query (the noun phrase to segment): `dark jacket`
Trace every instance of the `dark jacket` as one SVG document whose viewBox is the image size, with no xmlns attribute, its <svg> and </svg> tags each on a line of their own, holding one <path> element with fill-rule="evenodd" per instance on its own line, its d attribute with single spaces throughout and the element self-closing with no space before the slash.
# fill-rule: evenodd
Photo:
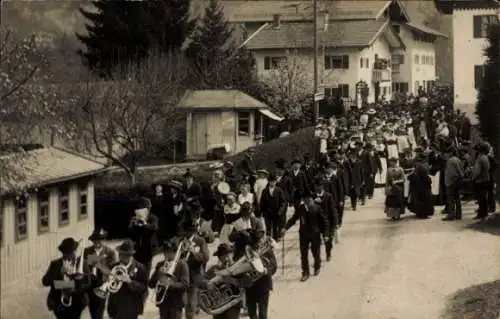
<svg viewBox="0 0 500 319">
<path fill-rule="evenodd" d="M 321 207 L 323 212 L 326 216 L 328 219 L 328 223 L 330 228 L 336 227 L 338 223 L 338 218 L 337 205 L 335 204 L 333 196 L 329 193 L 325 191 L 324 190 L 322 194 L 315 193 L 315 202 Z"/>
<path fill-rule="evenodd" d="M 349 168 L 348 172 L 349 176 L 350 186 L 351 189 L 358 189 L 361 187 L 365 180 L 363 168 L 361 161 L 357 160 L 353 161 L 349 161 Z"/>
<path fill-rule="evenodd" d="M 50 287 L 50 290 L 47 299 L 47 306 L 50 311 L 56 311 L 62 307 L 61 302 L 60 304 L 62 290 L 58 290 L 54 288 L 54 281 L 64 280 L 63 269 L 63 258 L 59 258 L 52 261 L 42 279 L 43 286 Z M 86 293 L 91 284 L 90 271 L 87 265 L 84 263 L 84 271 L 83 279 L 79 280 L 75 280 L 75 290 L 71 293 L 72 299 L 72 307 L 79 309 L 83 309 L 88 303 L 88 297 Z"/>
<path fill-rule="evenodd" d="M 361 160 L 365 177 L 366 178 L 374 178 L 374 177 L 378 172 L 382 170 L 382 166 L 381 161 L 378 155 L 376 154 L 371 154 L 367 151 L 363 151 L 362 155 L 361 156 Z"/>
<path fill-rule="evenodd" d="M 108 299 L 108 305 L 107 307 L 109 316 L 113 318 L 117 316 L 118 313 L 142 314 L 144 307 L 144 301 L 147 294 L 148 273 L 145 266 L 134 259 L 128 269 L 128 273 L 131 279 L 131 283 L 123 283 L 120 289 L 117 293 L 111 294 Z"/>
<path fill-rule="evenodd" d="M 314 188 L 313 185 L 314 178 L 317 176 L 318 172 L 318 171 L 315 166 L 311 165 L 307 166 L 303 165 L 302 169 L 305 175 L 308 187 L 308 189 L 312 190 Z"/>
<path fill-rule="evenodd" d="M 286 212 L 288 204 L 284 191 L 277 186 L 275 188 L 272 195 L 270 194 L 269 184 L 263 191 L 261 198 L 260 207 L 260 211 L 263 217 L 268 218 L 278 217 L 283 216 Z"/>
<path fill-rule="evenodd" d="M 320 235 L 322 234 L 326 237 L 328 237 L 330 230 L 329 226 L 328 219 L 319 205 L 313 205 L 309 210 L 305 205 L 301 204 L 294 213 L 290 219 L 286 222 L 285 227 L 287 230 L 293 226 L 299 219 L 300 221 L 299 234 L 306 237 Z"/>
<path fill-rule="evenodd" d="M 174 270 L 173 276 L 174 280 L 173 281 L 168 288 L 165 298 L 163 302 L 159 307 L 171 308 L 169 307 L 181 308 L 185 306 L 187 298 L 186 293 L 189 286 L 189 268 L 185 261 L 180 260 Z M 160 275 L 161 268 L 165 265 L 165 261 L 160 261 L 156 266 L 154 271 L 149 280 L 148 285 L 150 289 L 155 289 L 159 279 Z M 163 293 L 160 289 L 158 292 Z"/>
<path fill-rule="evenodd" d="M 203 196 L 202 188 L 200 184 L 195 182 L 194 182 L 188 187 L 187 184 L 184 184 L 183 189 L 183 194 L 185 195 L 186 199 L 187 200 L 191 200 L 201 199 Z"/>
<path fill-rule="evenodd" d="M 195 234 L 192 240 L 195 247 L 199 248 L 196 253 L 191 253 L 187 261 L 189 267 L 190 285 L 196 285 L 201 279 L 206 265 L 210 257 L 210 253 L 206 242 L 204 238 L 197 234 Z"/>
<path fill-rule="evenodd" d="M 345 162 L 337 164 L 339 165 L 337 172 L 337 176 L 342 180 L 342 183 L 344 187 L 345 192 L 349 192 L 351 186 L 350 177 L 349 170 L 350 172 L 350 166 L 348 162 L 347 161 Z"/>
<path fill-rule="evenodd" d="M 107 246 L 103 245 L 98 257 L 102 258 L 101 262 L 105 267 L 112 268 L 112 266 L 118 262 L 118 257 L 117 252 L 113 249 Z M 93 265 L 90 269 L 91 283 L 91 287 L 94 288 L 99 287 L 104 282 L 105 278 L 103 272 Z M 91 246 L 84 249 L 84 257 L 86 261 L 90 255 L 96 255 L 96 251 L 95 246 Z"/>
<path fill-rule="evenodd" d="M 243 177 L 249 177 L 257 174 L 256 171 L 256 166 L 253 157 L 251 157 L 247 154 L 246 154 L 241 162 L 240 167 L 239 169 Z"/>
<path fill-rule="evenodd" d="M 245 252 L 245 248 L 250 242 L 250 234 L 248 230 L 239 231 L 233 228 L 233 229 L 229 236 L 229 240 L 234 244 L 233 260 L 235 261 L 239 259 L 243 256 Z M 262 222 L 258 218 L 254 217 L 250 217 L 251 230 L 262 230 L 263 228 Z"/>
<path fill-rule="evenodd" d="M 284 192 L 286 200 L 287 200 L 288 204 L 290 204 L 294 202 L 292 201 L 293 197 L 294 187 L 291 179 L 289 175 L 285 175 L 278 180 L 276 185 Z"/>
<path fill-rule="evenodd" d="M 343 183 L 342 177 L 339 177 L 339 173 L 337 170 L 337 174 L 335 174 L 331 176 L 326 176 L 325 174 L 324 186 L 324 190 L 332 195 L 333 197 L 334 202 L 337 208 L 343 204 L 345 195 L 345 189 Z"/>
<path fill-rule="evenodd" d="M 140 263 L 142 263 L 146 266 L 150 263 L 153 256 L 155 250 L 159 245 L 158 241 L 157 234 L 159 227 L 158 216 L 149 213 L 146 226 L 141 226 L 131 225 L 130 230 L 130 239 L 134 240 L 136 252 L 133 257 Z"/>
<path fill-rule="evenodd" d="M 301 200 L 303 196 L 309 192 L 309 188 L 307 180 L 305 173 L 301 170 L 299 170 L 296 175 L 293 171 L 291 172 L 290 173 L 290 178 L 293 186 L 292 201 L 293 203 L 297 204 Z"/>
</svg>

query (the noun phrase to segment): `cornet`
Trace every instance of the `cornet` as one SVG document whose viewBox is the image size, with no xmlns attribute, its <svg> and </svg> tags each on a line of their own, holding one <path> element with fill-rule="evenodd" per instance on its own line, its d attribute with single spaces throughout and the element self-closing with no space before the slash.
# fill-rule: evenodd
<svg viewBox="0 0 500 319">
<path fill-rule="evenodd" d="M 113 294 L 118 292 L 121 288 L 123 283 L 123 279 L 128 275 L 128 269 L 123 265 L 119 264 L 119 265 L 114 266 L 111 270 L 108 275 L 108 279 L 100 286 L 94 289 L 93 291 L 95 295 L 103 299 L 107 297 L 109 293 Z"/>
<path fill-rule="evenodd" d="M 173 260 L 169 262 L 165 261 L 165 264 L 158 270 L 160 271 L 158 281 L 155 288 L 155 303 L 157 306 L 161 305 L 164 301 L 168 291 L 169 287 L 169 283 L 164 281 L 167 279 L 174 279 L 175 277 L 174 273 L 176 268 L 178 264 L 181 259 L 181 257 L 183 250 L 182 244 L 180 244 L 176 252 L 175 256 Z"/>
<path fill-rule="evenodd" d="M 79 247 L 81 250 L 80 254 L 77 258 L 75 262 L 70 265 L 69 268 L 64 269 L 64 276 L 67 281 L 73 280 L 73 277 L 77 275 L 83 275 L 84 252 L 85 246 L 85 241 L 80 239 L 79 243 Z M 62 306 L 67 307 L 67 308 L 72 306 L 72 297 L 71 292 L 65 292 L 64 289 L 61 293 L 61 298 L 60 302 Z"/>
<path fill-rule="evenodd" d="M 195 245 L 194 241 L 193 240 L 195 235 L 193 234 L 188 240 L 181 245 L 179 246 L 183 248 L 183 251 L 187 251 L 186 255 L 184 256 L 183 260 L 187 262 L 189 260 L 191 253 L 190 249 Z"/>
</svg>

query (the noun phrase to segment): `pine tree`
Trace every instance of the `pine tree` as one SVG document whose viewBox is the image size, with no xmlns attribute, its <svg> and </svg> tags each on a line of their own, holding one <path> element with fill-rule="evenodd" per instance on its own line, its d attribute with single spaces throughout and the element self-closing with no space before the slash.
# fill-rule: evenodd
<svg viewBox="0 0 500 319">
<path fill-rule="evenodd" d="M 238 48 L 235 43 L 233 35 L 234 31 L 233 27 L 225 17 L 222 7 L 217 0 L 211 0 L 209 6 L 205 9 L 205 14 L 200 24 L 196 27 L 190 42 L 187 48 L 186 53 L 193 65 L 194 70 L 202 87 L 210 89 L 223 88 L 229 88 L 242 89 L 242 85 L 248 85 L 248 77 L 253 75 L 254 63 L 253 55 L 244 48 Z"/>
<path fill-rule="evenodd" d="M 94 12 L 80 9 L 81 14 L 90 22 L 86 24 L 87 35 L 83 35 L 77 34 L 77 38 L 85 45 L 85 51 L 81 50 L 78 52 L 82 58 L 85 65 L 92 71 L 102 77 L 109 77 L 118 65 L 126 65 L 131 62 L 136 62 L 141 60 L 147 56 L 150 45 L 148 36 L 142 27 L 146 14 L 143 3 L 139 1 L 96 0 L 93 3 L 98 12 Z"/>
<path fill-rule="evenodd" d="M 499 85 L 500 81 L 500 25 L 494 24 L 489 27 L 487 37 L 488 41 L 488 45 L 484 52 L 487 59 L 485 64 L 484 77 L 479 90 L 478 97 L 478 101 L 476 105 L 476 115 L 478 119 L 481 133 L 484 139 L 493 146 L 497 145 L 497 138 L 500 132 L 498 125 L 500 118 L 500 114 L 498 106 L 500 99 L 500 89 Z"/>
<path fill-rule="evenodd" d="M 196 25 L 196 20 L 189 17 L 190 0 L 150 0 L 138 1 L 116 0 L 97 0 L 92 3 L 97 9 L 97 13 L 81 9 L 82 15 L 89 21 L 86 25 L 87 35 L 76 35 L 85 46 L 87 50 L 79 52 L 88 68 L 103 77 L 110 76 L 119 65 L 125 70 L 130 63 L 141 63 L 153 50 L 157 53 L 164 53 L 179 50 Z"/>
</svg>

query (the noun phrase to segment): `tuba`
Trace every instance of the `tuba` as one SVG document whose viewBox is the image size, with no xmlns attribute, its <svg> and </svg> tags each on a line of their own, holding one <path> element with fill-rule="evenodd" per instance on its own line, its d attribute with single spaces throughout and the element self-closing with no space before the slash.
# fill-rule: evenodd
<svg viewBox="0 0 500 319">
<path fill-rule="evenodd" d="M 79 242 L 79 248 L 81 251 L 75 262 L 68 268 L 70 269 L 65 269 L 64 272 L 65 281 L 72 281 L 74 276 L 84 273 L 83 269 L 84 259 L 85 241 L 81 240 Z M 63 290 L 61 293 L 61 298 L 60 302 L 62 306 L 68 308 L 72 306 L 72 297 L 71 292 L 67 292 Z"/>
<path fill-rule="evenodd" d="M 163 281 L 167 278 L 175 278 L 174 272 L 178 264 L 181 260 L 181 256 L 183 251 L 183 244 L 180 244 L 176 252 L 175 256 L 173 260 L 169 262 L 165 261 L 165 264 L 158 270 L 161 272 L 159 275 L 158 281 L 155 288 L 155 303 L 157 306 L 161 305 L 164 301 L 167 294 L 169 288 L 169 284 Z"/>
<path fill-rule="evenodd" d="M 271 237 L 266 237 L 255 251 L 249 246 L 247 246 L 245 255 L 238 260 L 231 266 L 216 273 L 216 276 L 209 281 L 209 285 L 214 287 L 200 290 L 198 295 L 200 307 L 203 311 L 210 315 L 217 315 L 222 313 L 229 309 L 243 300 L 243 289 L 248 287 L 264 275 L 266 269 L 270 267 L 271 260 L 265 256 L 273 251 L 275 243 Z M 225 277 L 235 277 L 238 281 L 238 286 L 223 282 Z"/>
<path fill-rule="evenodd" d="M 128 270 L 124 265 L 118 264 L 111 269 L 108 275 L 108 279 L 100 286 L 94 289 L 93 291 L 95 295 L 103 299 L 105 299 L 109 293 L 113 294 L 118 292 L 123 284 L 123 280 L 122 278 L 128 274 Z"/>
</svg>

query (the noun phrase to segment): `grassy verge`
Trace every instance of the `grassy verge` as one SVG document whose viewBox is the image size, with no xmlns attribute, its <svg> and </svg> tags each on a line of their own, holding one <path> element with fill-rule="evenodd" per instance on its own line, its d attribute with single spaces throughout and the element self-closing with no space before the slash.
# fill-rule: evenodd
<svg viewBox="0 0 500 319">
<path fill-rule="evenodd" d="M 498 319 L 500 314 L 500 280 L 473 286 L 457 291 L 450 299 L 445 312 L 442 317 L 444 319 Z"/>
</svg>

